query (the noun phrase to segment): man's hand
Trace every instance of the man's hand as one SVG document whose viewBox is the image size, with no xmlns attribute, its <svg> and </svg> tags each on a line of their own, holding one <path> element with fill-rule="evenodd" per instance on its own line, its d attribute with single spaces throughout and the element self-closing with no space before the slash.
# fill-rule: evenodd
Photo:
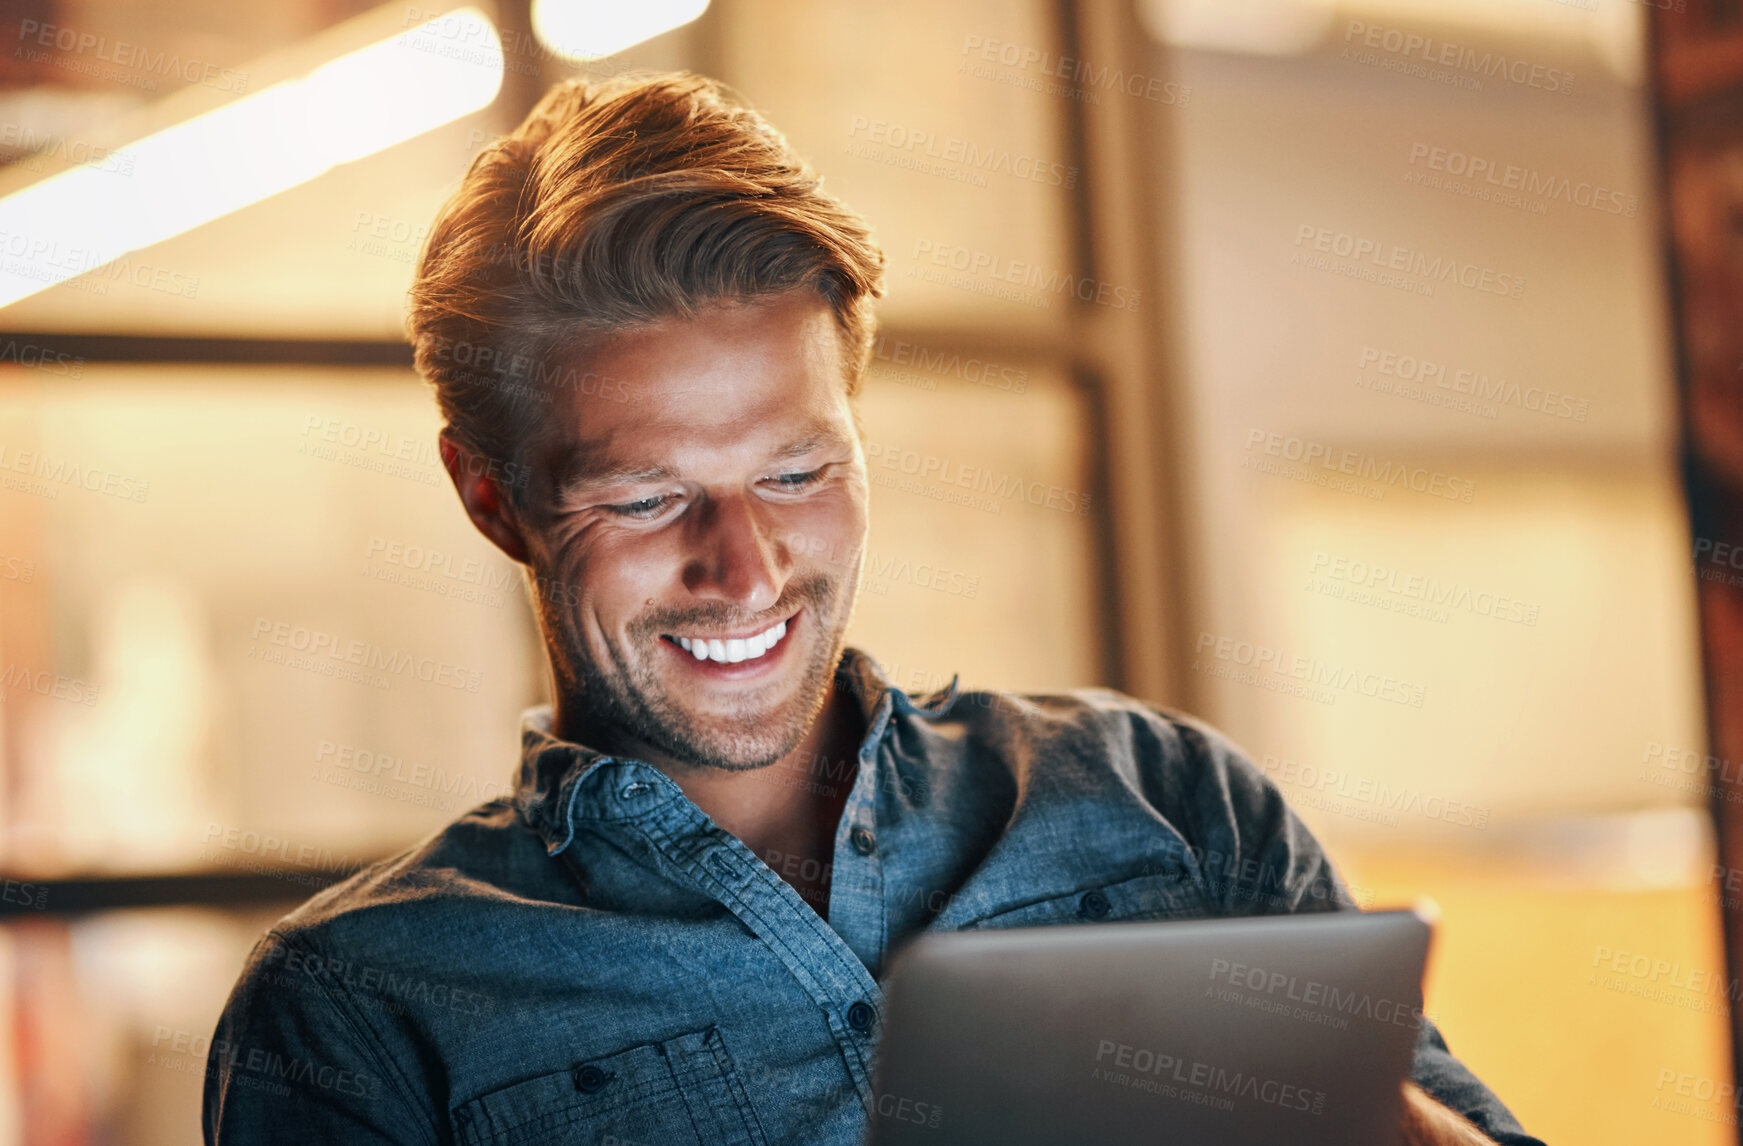
<svg viewBox="0 0 1743 1146">
<path fill-rule="evenodd" d="M 1494 1142 L 1470 1122 L 1441 1104 L 1412 1082 L 1406 1081 L 1402 1084 L 1403 1104 L 1400 1141 L 1406 1146 L 1494 1146 Z"/>
</svg>

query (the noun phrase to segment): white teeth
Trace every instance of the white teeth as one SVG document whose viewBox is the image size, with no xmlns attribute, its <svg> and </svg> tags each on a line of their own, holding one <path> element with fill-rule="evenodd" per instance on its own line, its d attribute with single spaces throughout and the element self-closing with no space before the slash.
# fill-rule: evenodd
<svg viewBox="0 0 1743 1146">
<path fill-rule="evenodd" d="M 786 635 L 787 621 L 782 621 L 770 629 L 747 638 L 737 638 L 725 640 L 692 638 L 680 636 L 675 638 L 680 647 L 688 651 L 699 660 L 712 659 L 721 663 L 737 663 L 762 656 Z"/>
</svg>

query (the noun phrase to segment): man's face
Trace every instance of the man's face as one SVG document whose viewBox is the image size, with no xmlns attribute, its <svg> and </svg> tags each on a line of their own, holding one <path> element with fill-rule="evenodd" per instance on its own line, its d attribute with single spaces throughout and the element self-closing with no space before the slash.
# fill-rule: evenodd
<svg viewBox="0 0 1743 1146">
<path fill-rule="evenodd" d="M 774 302 L 710 307 L 693 320 L 671 320 L 614 337 L 588 359 L 584 370 L 624 384 L 562 390 L 539 449 L 525 531 L 544 630 L 565 710 L 579 715 L 592 746 L 627 753 L 651 749 L 683 763 L 732 770 L 766 767 L 798 745 L 824 704 L 853 606 L 867 528 L 867 472 L 844 385 L 840 344 L 830 308 L 810 292 L 794 292 Z"/>
</svg>

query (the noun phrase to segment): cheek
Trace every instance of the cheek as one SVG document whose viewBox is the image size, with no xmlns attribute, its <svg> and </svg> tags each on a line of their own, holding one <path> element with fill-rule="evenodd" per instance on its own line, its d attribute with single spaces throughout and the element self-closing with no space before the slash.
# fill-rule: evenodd
<svg viewBox="0 0 1743 1146">
<path fill-rule="evenodd" d="M 535 552 L 534 574 L 546 605 L 559 613 L 562 624 L 588 635 L 589 644 L 600 629 L 613 636 L 641 609 L 651 592 L 642 589 L 655 583 L 644 561 L 639 560 L 634 547 L 624 545 L 586 526 L 565 529 L 560 524 L 545 535 Z"/>
<path fill-rule="evenodd" d="M 783 528 L 799 562 L 822 568 L 834 575 L 850 576 L 859 562 L 865 544 L 868 521 L 863 498 L 844 490 L 841 496 L 822 499 L 793 508 L 793 512 L 783 520 Z"/>
<path fill-rule="evenodd" d="M 614 635 L 647 610 L 649 599 L 658 601 L 669 594 L 670 586 L 681 566 L 679 556 L 665 539 L 649 537 L 599 538 L 592 544 L 567 547 L 560 556 L 564 577 L 575 586 L 575 596 L 594 622 Z"/>
</svg>

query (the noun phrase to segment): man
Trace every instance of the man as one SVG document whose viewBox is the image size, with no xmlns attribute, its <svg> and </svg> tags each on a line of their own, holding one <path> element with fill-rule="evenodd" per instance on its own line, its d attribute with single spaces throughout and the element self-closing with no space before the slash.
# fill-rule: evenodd
<svg viewBox="0 0 1743 1146">
<path fill-rule="evenodd" d="M 468 516 L 488 539 L 529 571 L 552 670 L 554 704 L 527 712 L 517 795 L 477 807 L 417 846 L 318 895 L 272 929 L 251 954 L 213 1039 L 203 1119 L 209 1143 L 855 1143 L 865 1131 L 883 974 L 893 948 L 920 931 L 1354 908 L 1348 890 L 1275 788 L 1209 726 L 1104 689 L 1041 697 L 956 690 L 913 699 L 844 640 L 866 543 L 868 483 L 853 401 L 868 354 L 883 261 L 863 222 L 830 197 L 772 127 L 696 76 L 557 85 L 519 128 L 480 155 L 435 223 L 413 287 L 409 331 L 447 422 L 440 450 Z M 1534 1142 L 1425 1022 L 1405 1105 L 1407 1142 Z"/>
</svg>

